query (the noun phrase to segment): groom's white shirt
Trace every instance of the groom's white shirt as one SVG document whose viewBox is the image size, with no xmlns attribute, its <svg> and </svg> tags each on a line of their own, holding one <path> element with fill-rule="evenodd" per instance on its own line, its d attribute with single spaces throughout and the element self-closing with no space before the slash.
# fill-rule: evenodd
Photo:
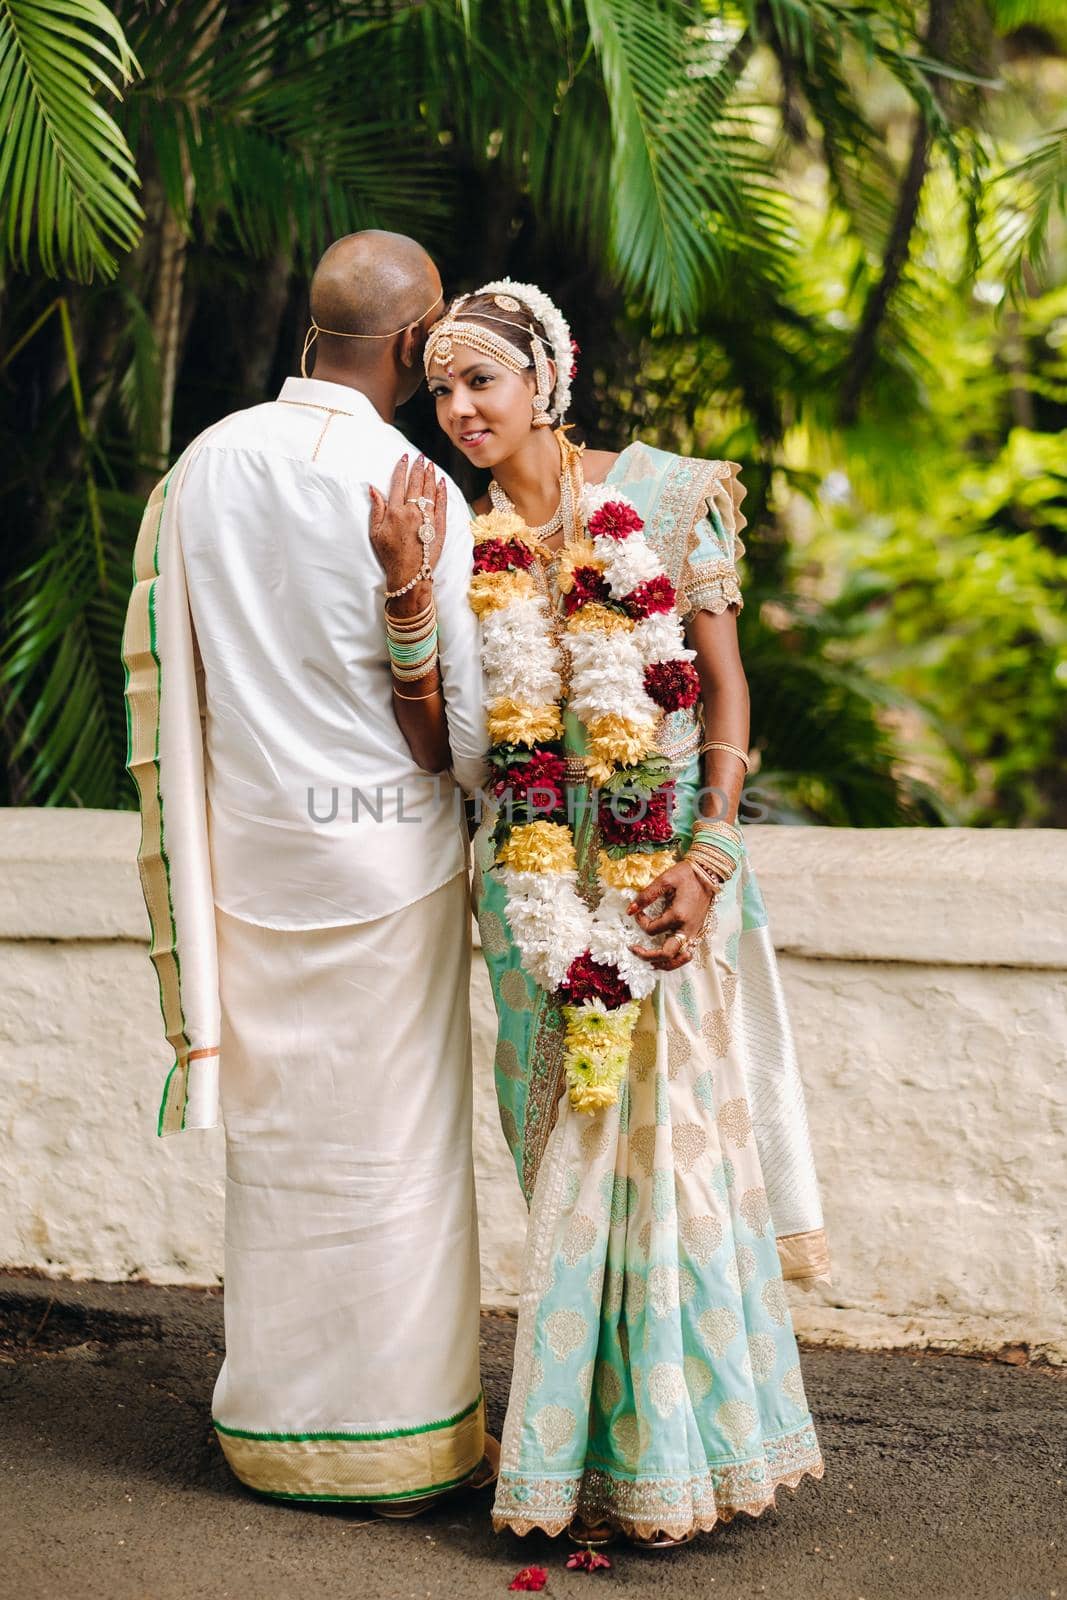
<svg viewBox="0 0 1067 1600">
<path fill-rule="evenodd" d="M 467 867 L 466 835 L 456 781 L 447 773 L 434 778 L 417 768 L 395 718 L 384 630 L 384 573 L 369 540 L 370 485 L 386 493 L 395 464 L 411 446 L 355 389 L 314 380 L 287 379 L 278 400 L 233 415 L 211 430 L 188 467 L 177 508 L 192 616 L 205 678 L 208 819 L 215 904 L 235 917 L 276 929 L 324 927 L 372 920 L 420 899 Z M 470 791 L 481 782 L 486 741 L 477 621 L 467 604 L 472 546 L 467 507 L 449 480 L 447 533 L 435 576 L 442 675 L 456 780 Z"/>
</svg>

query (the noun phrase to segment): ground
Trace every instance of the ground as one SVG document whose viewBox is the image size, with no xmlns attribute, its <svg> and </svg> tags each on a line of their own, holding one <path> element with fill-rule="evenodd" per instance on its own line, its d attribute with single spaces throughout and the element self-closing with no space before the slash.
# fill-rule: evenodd
<svg viewBox="0 0 1067 1600">
<path fill-rule="evenodd" d="M 0 1589 L 18 1600 L 308 1600 L 474 1600 L 504 1596 L 516 1569 L 533 1562 L 547 1567 L 549 1597 L 669 1596 L 676 1600 L 1021 1600 L 1067 1600 L 1063 1491 L 1067 1474 L 1067 1373 L 944 1356 L 809 1350 L 803 1355 L 807 1387 L 827 1460 L 827 1479 L 781 1494 L 777 1508 L 758 1520 L 744 1518 L 668 1556 L 612 1548 L 613 1570 L 591 1575 L 565 1570 L 566 1543 L 491 1534 L 486 1495 L 457 1497 L 419 1520 L 390 1525 L 355 1508 L 288 1506 L 256 1498 L 232 1479 L 211 1434 L 208 1406 L 223 1339 L 220 1294 L 131 1285 L 63 1284 L 9 1275 L 0 1279 Z M 483 1363 L 491 1425 L 500 1432 L 514 1332 L 511 1318 L 483 1318 Z"/>
</svg>

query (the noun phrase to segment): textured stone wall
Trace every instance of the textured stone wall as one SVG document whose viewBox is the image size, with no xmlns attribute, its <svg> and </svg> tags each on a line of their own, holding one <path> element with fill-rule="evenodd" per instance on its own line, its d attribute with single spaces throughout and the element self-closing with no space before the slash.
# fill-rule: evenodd
<svg viewBox="0 0 1067 1600">
<path fill-rule="evenodd" d="M 834 1288 L 794 1297 L 798 1327 L 809 1339 L 850 1344 L 990 1350 L 1012 1345 L 1067 1362 L 1067 1006 L 1067 833 L 786 829 L 752 827 L 748 840 L 767 902 L 804 1072 L 834 1262 Z M 194 1284 L 217 1282 L 221 1269 L 223 1137 L 218 1131 L 157 1140 L 155 1113 L 169 1058 L 161 1036 L 155 982 L 143 948 L 145 921 L 134 864 L 138 822 L 127 814 L 64 811 L 0 812 L 0 1263 L 67 1275 Z M 497 1122 L 491 1082 L 493 1014 L 484 966 L 476 959 L 473 992 L 476 1074 L 475 1142 L 482 1232 L 483 1300 L 492 1306 L 515 1303 L 525 1209 Z"/>
</svg>

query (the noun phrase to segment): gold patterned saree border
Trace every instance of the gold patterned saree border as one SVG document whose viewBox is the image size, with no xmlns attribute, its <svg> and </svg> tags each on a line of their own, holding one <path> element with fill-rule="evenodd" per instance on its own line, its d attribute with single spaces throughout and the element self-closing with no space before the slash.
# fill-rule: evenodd
<svg viewBox="0 0 1067 1600">
<path fill-rule="evenodd" d="M 822 1479 L 825 1467 L 811 1423 L 791 1434 L 766 1442 L 764 1454 L 749 1460 L 710 1465 L 706 1471 L 679 1478 L 626 1478 L 592 1465 L 581 1473 L 548 1480 L 502 1471 L 492 1515 L 495 1532 L 507 1528 L 520 1535 L 539 1529 L 553 1537 L 563 1532 L 576 1515 L 589 1524 L 607 1522 L 634 1536 L 645 1539 L 659 1533 L 680 1539 L 695 1531 L 706 1532 L 743 1514 L 755 1517 L 774 1507 L 780 1488 L 795 1490 L 804 1478 Z"/>
</svg>

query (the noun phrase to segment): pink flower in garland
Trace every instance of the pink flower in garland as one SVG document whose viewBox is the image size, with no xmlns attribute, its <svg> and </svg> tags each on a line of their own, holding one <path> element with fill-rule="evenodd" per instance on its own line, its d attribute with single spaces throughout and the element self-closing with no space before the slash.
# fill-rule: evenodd
<svg viewBox="0 0 1067 1600">
<path fill-rule="evenodd" d="M 604 504 L 590 517 L 587 526 L 590 537 L 603 537 L 621 540 L 641 531 L 644 526 L 643 520 L 634 508 L 622 501 L 612 501 Z"/>
<path fill-rule="evenodd" d="M 568 379 L 573 380 L 577 376 L 578 368 L 578 362 L 577 358 L 580 353 L 580 345 L 573 337 L 570 342 L 573 359 Z"/>
<path fill-rule="evenodd" d="M 668 613 L 674 610 L 677 598 L 675 589 L 666 576 L 661 574 L 640 584 L 623 598 L 623 603 L 629 615 L 639 620 L 658 613 Z"/>
<path fill-rule="evenodd" d="M 650 698 L 665 711 L 670 712 L 691 707 L 700 697 L 700 679 L 692 663 L 687 661 L 654 662 L 646 668 L 643 685 Z"/>
<path fill-rule="evenodd" d="M 668 844 L 674 834 L 675 785 L 668 782 L 652 792 L 646 799 L 617 797 L 606 801 L 602 796 L 598 810 L 597 821 L 605 848 L 618 847 L 633 847 L 640 843 Z"/>
<path fill-rule="evenodd" d="M 482 542 L 475 548 L 473 565 L 475 573 L 490 572 L 503 572 L 510 569 L 527 570 L 532 566 L 533 553 L 526 545 L 514 540 L 490 539 Z"/>
<path fill-rule="evenodd" d="M 609 586 L 603 576 L 596 568 L 583 566 L 575 569 L 573 576 L 573 587 L 563 598 L 565 611 L 568 616 L 572 615 L 583 605 L 591 601 L 603 602 L 611 599 Z"/>
<path fill-rule="evenodd" d="M 608 1009 L 616 1009 L 627 1003 L 632 997 L 629 987 L 621 977 L 616 966 L 610 963 L 599 963 L 587 952 L 573 960 L 558 991 L 560 1003 L 576 1005 L 588 999 L 600 999 Z"/>
</svg>

